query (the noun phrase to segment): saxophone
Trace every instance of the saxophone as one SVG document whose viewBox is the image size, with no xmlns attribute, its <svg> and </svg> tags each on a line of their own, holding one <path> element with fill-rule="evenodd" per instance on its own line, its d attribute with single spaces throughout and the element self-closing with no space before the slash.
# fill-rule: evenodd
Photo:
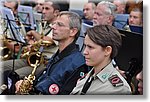
<svg viewBox="0 0 150 102">
<path fill-rule="evenodd" d="M 22 58 L 26 58 L 29 65 L 32 67 L 31 63 L 32 64 L 35 64 L 35 59 L 38 59 L 39 59 L 39 61 L 40 64 L 44 62 L 44 56 L 42 55 L 41 54 L 40 59 L 38 57 L 39 53 L 38 55 L 39 51 L 40 47 L 41 48 L 40 46 L 45 47 L 52 45 L 52 42 L 48 41 L 39 40 L 39 41 L 32 45 L 32 46 L 30 51 L 26 51 L 24 50 L 25 53 L 22 55 Z"/>
<path fill-rule="evenodd" d="M 39 61 L 41 60 L 39 59 L 41 56 L 41 52 L 39 52 L 36 54 L 38 57 L 36 60 L 35 64 L 33 64 L 29 65 L 33 67 L 32 73 L 27 77 L 25 77 L 19 88 L 19 91 L 15 94 L 24 95 L 28 95 L 30 90 L 32 89 L 33 82 L 35 79 L 35 72 L 37 68 L 40 64 Z"/>
<path fill-rule="evenodd" d="M 15 94 L 24 95 L 28 95 L 30 90 L 32 90 L 33 82 L 35 79 L 35 72 L 38 66 L 42 63 L 44 63 L 44 58 L 42 54 L 42 51 L 44 46 L 48 46 L 52 44 L 52 42 L 47 41 L 43 41 L 41 40 L 39 44 L 41 47 L 40 46 L 39 51 L 29 53 L 29 56 L 27 57 L 27 61 L 30 66 L 33 67 L 32 73 L 27 77 L 25 77 L 19 88 L 19 91 Z"/>
<path fill-rule="evenodd" d="M 15 94 L 26 95 L 24 94 L 28 95 L 30 90 L 32 89 L 33 82 L 35 79 L 35 72 L 37 68 L 40 64 L 44 62 L 44 57 L 42 55 L 43 46 L 45 46 L 51 44 L 51 42 L 47 41 L 49 42 L 45 41 L 42 41 L 40 44 L 41 46 L 38 52 L 30 53 L 30 56 L 28 56 L 27 61 L 31 67 L 33 67 L 32 73 L 27 77 L 25 77 L 19 88 L 19 91 Z"/>
<path fill-rule="evenodd" d="M 12 55 L 12 51 L 6 46 L 6 43 L 9 43 L 9 39 L 8 41 L 5 36 L 1 36 L 0 39 L 0 60 L 4 61 L 10 59 L 11 55 Z"/>
<path fill-rule="evenodd" d="M 36 54 L 38 51 L 40 47 L 41 46 L 48 47 L 54 43 L 50 41 L 47 41 L 43 40 L 44 35 L 45 25 L 46 22 L 43 20 L 42 19 L 40 23 L 41 27 L 40 26 L 41 30 L 41 39 L 39 41 L 33 42 L 35 43 L 31 45 L 33 46 L 29 47 L 31 48 L 29 52 L 27 47 L 24 48 L 22 53 L 23 53 L 21 56 L 21 58 L 27 58 L 27 61 L 29 65 L 34 62 L 35 62 L 35 58 Z M 41 57 L 42 60 L 38 62 L 41 63 L 42 63 L 44 59 L 42 58 Z"/>
<path fill-rule="evenodd" d="M 24 54 L 27 58 L 27 61 L 30 66 L 33 67 L 32 73 L 27 77 L 25 77 L 19 88 L 19 91 L 15 94 L 26 95 L 24 94 L 28 95 L 30 91 L 31 89 L 32 91 L 33 82 L 35 79 L 35 72 L 37 68 L 40 64 L 44 62 L 44 58 L 42 54 L 42 53 L 41 49 L 42 51 L 44 47 L 47 47 L 53 44 L 53 42 L 48 41 L 44 41 L 43 38 L 44 37 L 43 28 L 42 31 L 41 36 L 42 34 L 41 38 L 42 39 L 36 42 L 36 43 L 32 45 L 33 50 L 30 51 L 32 52 L 26 52 L 28 53 Z"/>
<path fill-rule="evenodd" d="M 12 55 L 12 51 L 8 48 L 5 46 L 0 46 L 0 60 L 4 61 L 10 59 L 11 55 Z"/>
</svg>

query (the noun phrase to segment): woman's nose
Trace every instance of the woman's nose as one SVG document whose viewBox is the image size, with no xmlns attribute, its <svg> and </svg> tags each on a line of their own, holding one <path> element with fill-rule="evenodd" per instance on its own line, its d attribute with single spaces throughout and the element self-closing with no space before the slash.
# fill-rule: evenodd
<svg viewBox="0 0 150 102">
<path fill-rule="evenodd" d="M 87 55 L 88 54 L 86 46 L 83 51 L 83 55 Z"/>
<path fill-rule="evenodd" d="M 137 74 L 136 77 L 137 80 L 142 80 L 142 72 L 141 72 Z"/>
</svg>

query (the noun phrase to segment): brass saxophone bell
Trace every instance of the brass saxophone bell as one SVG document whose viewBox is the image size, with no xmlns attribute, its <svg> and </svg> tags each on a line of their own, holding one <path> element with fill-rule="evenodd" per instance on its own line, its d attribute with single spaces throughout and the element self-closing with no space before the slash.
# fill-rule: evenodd
<svg viewBox="0 0 150 102">
<path fill-rule="evenodd" d="M 10 59 L 11 55 L 12 55 L 12 51 L 8 48 L 5 46 L 4 47 L 0 47 L 0 60 L 6 60 Z"/>
<path fill-rule="evenodd" d="M 27 57 L 27 61 L 30 66 L 33 67 L 35 66 L 36 63 L 36 66 L 39 66 L 42 62 L 43 64 L 44 58 L 40 53 L 41 52 L 33 52 L 29 54 L 31 55 Z M 35 62 L 39 61 L 38 62 L 38 63 Z"/>
<path fill-rule="evenodd" d="M 10 59 L 11 55 L 12 55 L 12 51 L 5 45 L 9 40 L 6 40 L 5 36 L 0 36 L 0 60 L 4 60 L 2 61 Z M 1 44 L 2 44 L 2 45 L 1 46 Z"/>
</svg>

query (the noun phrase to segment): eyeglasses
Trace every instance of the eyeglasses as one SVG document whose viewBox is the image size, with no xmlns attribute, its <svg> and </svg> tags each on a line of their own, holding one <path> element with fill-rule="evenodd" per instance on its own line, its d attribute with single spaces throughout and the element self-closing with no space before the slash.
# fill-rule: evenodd
<svg viewBox="0 0 150 102">
<path fill-rule="evenodd" d="M 51 24 L 53 25 L 52 26 L 56 24 L 57 26 L 62 27 L 69 27 L 69 28 L 71 27 L 67 26 L 61 22 L 55 22 Z"/>
</svg>

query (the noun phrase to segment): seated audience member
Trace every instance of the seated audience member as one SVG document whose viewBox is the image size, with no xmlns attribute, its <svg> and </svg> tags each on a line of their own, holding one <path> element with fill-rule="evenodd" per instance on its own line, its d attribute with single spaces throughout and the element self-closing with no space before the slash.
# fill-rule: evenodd
<svg viewBox="0 0 150 102">
<path fill-rule="evenodd" d="M 99 3 L 98 4 L 95 10 L 93 18 L 93 26 L 98 25 L 112 25 L 114 20 L 114 16 L 116 8 L 116 7 L 113 3 L 106 1 L 102 1 Z"/>
<path fill-rule="evenodd" d="M 129 15 L 128 23 L 129 24 L 125 26 L 124 29 L 124 30 L 131 31 L 132 31 L 130 27 L 131 26 L 136 26 L 134 27 L 138 26 L 136 27 L 142 27 L 143 25 L 143 14 L 140 8 L 136 7 L 132 9 Z M 137 32 L 139 31 L 135 31 L 133 32 Z"/>
<path fill-rule="evenodd" d="M 126 0 L 113 0 L 113 2 L 116 6 L 117 7 L 116 14 L 124 14 L 126 11 Z"/>
<path fill-rule="evenodd" d="M 93 19 L 94 11 L 96 7 L 96 5 L 94 3 L 90 2 L 89 2 L 85 4 L 83 8 L 83 14 L 84 18 L 83 19 L 83 23 L 90 24 L 88 25 L 93 25 Z"/>
<path fill-rule="evenodd" d="M 139 26 L 143 26 L 143 15 L 142 11 L 138 8 L 133 8 L 130 13 L 129 20 L 129 25 Z"/>
<path fill-rule="evenodd" d="M 79 94 L 83 95 L 85 94 L 89 95 L 108 94 L 114 95 L 119 94 L 117 95 L 124 94 L 131 94 L 131 90 L 129 85 L 127 82 L 119 72 L 114 67 L 112 63 L 112 59 L 116 56 L 121 45 L 122 39 L 121 40 L 121 35 L 118 31 L 117 29 L 112 26 L 108 25 L 101 25 L 97 26 L 92 27 L 94 28 L 89 28 L 86 33 L 85 42 L 84 40 L 85 48 L 83 52 L 85 59 L 87 65 L 89 66 L 93 66 L 93 67 L 88 74 L 79 80 L 78 81 L 76 86 L 71 93 L 72 94 Z"/>
<path fill-rule="evenodd" d="M 143 0 L 126 0 L 126 12 L 128 15 L 135 6 L 136 6 L 141 9 L 143 8 Z"/>
<path fill-rule="evenodd" d="M 36 80 L 33 86 L 33 90 L 35 94 L 69 94 L 75 86 L 78 79 L 86 73 L 87 73 L 88 69 L 86 65 L 85 64 L 85 60 L 78 47 L 75 43 L 76 40 L 80 31 L 81 23 L 80 16 L 75 13 L 67 11 L 63 11 L 65 12 L 61 12 L 57 19 L 53 22 L 52 26 L 53 32 L 53 39 L 58 41 L 59 45 L 59 49 L 58 50 L 51 59 L 50 59 L 46 68 L 40 76 L 36 78 Z M 20 86 L 23 81 L 21 80 L 16 83 L 16 93 L 20 94 L 22 93 L 19 88 L 20 88 Z M 31 88 L 27 90 L 31 90 L 32 88 Z"/>
<path fill-rule="evenodd" d="M 80 47 L 80 51 L 82 52 L 84 47 L 83 44 L 84 39 L 85 35 L 86 34 L 84 34 L 87 28 L 98 25 L 112 25 L 114 20 L 114 16 L 116 8 L 116 7 L 113 3 L 106 1 L 103 1 L 99 2 L 95 9 L 93 17 L 93 25 L 90 25 L 83 23 L 82 24 L 80 35 L 77 41 L 77 45 L 78 43 Z"/>
<path fill-rule="evenodd" d="M 143 71 L 140 71 L 136 76 L 137 82 L 138 80 L 138 86 L 137 84 L 138 91 L 140 95 L 143 95 Z"/>
<path fill-rule="evenodd" d="M 34 10 L 38 13 L 42 13 L 43 7 L 42 7 L 45 0 L 34 0 L 34 1 L 36 4 L 34 8 Z"/>
</svg>

